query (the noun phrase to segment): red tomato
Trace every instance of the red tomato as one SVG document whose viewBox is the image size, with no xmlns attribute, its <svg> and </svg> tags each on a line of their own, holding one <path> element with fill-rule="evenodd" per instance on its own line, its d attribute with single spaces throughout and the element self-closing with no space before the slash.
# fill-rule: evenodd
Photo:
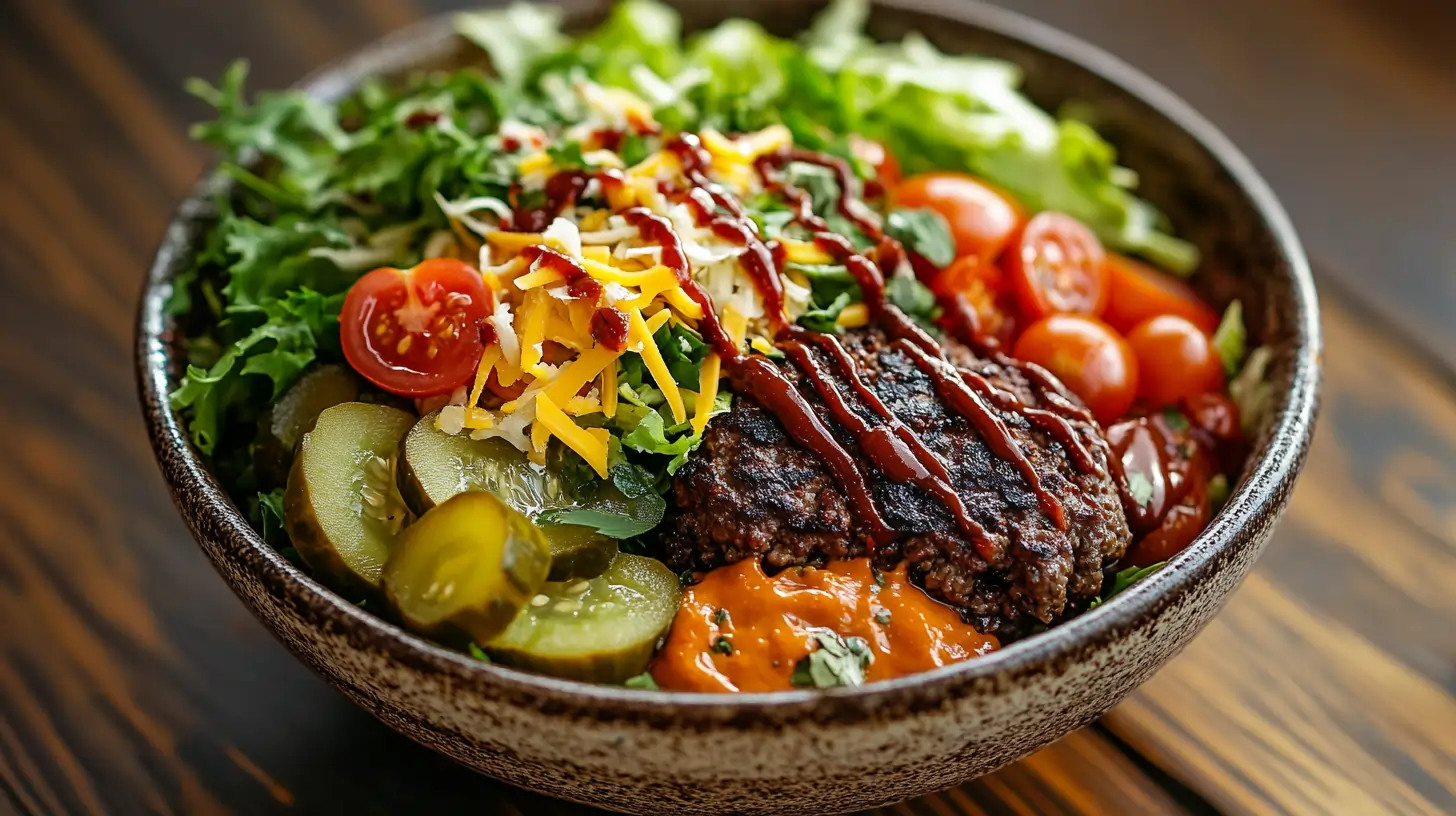
<svg viewBox="0 0 1456 816">
<path fill-rule="evenodd" d="M 1145 567 L 1167 561 L 1189 546 L 1202 530 L 1206 527 L 1211 516 L 1211 504 L 1205 479 L 1200 475 L 1195 478 L 1187 495 L 1181 503 L 1169 509 L 1158 526 L 1129 547 L 1122 562 L 1130 566 Z"/>
<path fill-rule="evenodd" d="M 1142 322 L 1160 315 L 1176 315 L 1184 318 L 1211 335 L 1219 323 L 1219 315 L 1201 301 L 1196 292 L 1184 282 L 1134 259 L 1110 253 L 1106 264 L 1110 281 L 1110 296 L 1103 320 L 1121 332 L 1126 333 Z"/>
<path fill-rule="evenodd" d="M 987 183 L 965 174 L 942 172 L 921 174 L 906 180 L 895 189 L 892 198 L 896 207 L 917 209 L 924 208 L 935 210 L 945 218 L 951 229 L 956 245 L 956 256 L 975 255 L 989 262 L 997 258 L 1025 217 L 1020 205 L 1008 195 Z"/>
<path fill-rule="evenodd" d="M 1222 442 L 1231 443 L 1242 441 L 1242 435 L 1239 411 L 1237 405 L 1225 393 L 1220 392 L 1206 392 L 1186 401 L 1182 407 L 1194 426 L 1205 431 L 1215 439 Z"/>
<path fill-rule="evenodd" d="M 1126 341 L 1105 324 L 1094 318 L 1077 315 L 1051 315 L 1029 326 L 1020 336 L 1015 344 L 1013 357 L 1045 367 L 1082 400 L 1101 424 L 1108 425 L 1124 415 L 1131 408 L 1138 390 L 1138 364 Z"/>
<path fill-rule="evenodd" d="M 459 260 L 437 259 L 426 261 L 411 270 L 380 268 L 362 277 L 350 288 L 341 315 L 341 339 L 346 359 L 355 370 L 382 389 L 401 396 L 418 397 L 446 393 L 468 382 L 475 373 L 483 348 L 478 323 L 492 312 L 493 302 L 479 272 Z"/>
<path fill-rule="evenodd" d="M 898 161 L 891 151 L 882 143 L 857 136 L 851 136 L 850 149 L 853 155 L 871 165 L 875 169 L 877 182 L 886 190 L 891 190 L 900 184 L 902 177 L 901 169 Z"/>
<path fill-rule="evenodd" d="M 1001 344 L 1009 344 L 1015 330 L 1012 304 L 1008 303 L 1003 270 L 993 264 L 972 255 L 960 258 L 938 275 L 931 287 L 941 297 L 963 297 L 975 315 L 979 335 L 996 338 Z"/>
<path fill-rule="evenodd" d="M 1144 321 L 1127 334 L 1127 342 L 1138 362 L 1139 378 L 1139 396 L 1153 407 L 1175 405 L 1204 393 L 1221 389 L 1223 382 L 1223 366 L 1207 335 L 1196 325 L 1184 318 L 1173 315 L 1163 315 Z"/>
<path fill-rule="evenodd" d="M 1088 228 L 1069 216 L 1054 212 L 1042 212 L 1028 221 L 1008 249 L 1003 261 L 1010 276 L 1011 288 L 1027 319 L 1038 319 L 1053 314 L 1083 314 L 1099 317 L 1106 308 L 1109 289 L 1104 250 L 1100 242 Z"/>
</svg>

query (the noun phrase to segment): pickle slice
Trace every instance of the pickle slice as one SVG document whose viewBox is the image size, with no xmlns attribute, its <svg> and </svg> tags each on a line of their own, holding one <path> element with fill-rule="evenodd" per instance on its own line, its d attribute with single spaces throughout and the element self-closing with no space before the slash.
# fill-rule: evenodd
<svg viewBox="0 0 1456 816">
<path fill-rule="evenodd" d="M 286 528 L 295 548 L 317 578 L 341 592 L 376 595 L 379 587 L 381 569 L 387 559 L 392 538 L 407 519 L 408 512 L 395 487 L 389 462 L 415 419 L 408 413 L 384 406 L 349 402 L 329 408 L 319 414 L 314 429 L 303 436 L 288 481 L 284 504 Z"/>
<path fill-rule="evenodd" d="M 398 477 L 400 493 L 418 515 L 462 492 L 472 490 L 489 491 L 532 520 L 545 511 L 573 507 L 573 499 L 560 477 L 549 470 L 533 465 L 526 456 L 502 439 L 471 440 L 468 436 L 446 434 L 436 428 L 434 412 L 419 421 L 404 440 Z M 551 582 L 599 576 L 611 563 L 617 552 L 617 542 L 587 527 L 575 525 L 542 525 L 541 529 L 552 550 Z"/>
<path fill-rule="evenodd" d="M 398 536 L 383 570 L 382 583 L 387 601 L 407 628 L 447 644 L 462 647 L 471 642 L 484 643 L 502 632 L 545 583 L 550 565 L 549 547 L 538 529 L 530 521 L 489 492 L 463 492 L 436 506 Z"/>
<path fill-rule="evenodd" d="M 658 560 L 624 553 L 617 556 L 605 573 L 596 578 L 548 584 L 530 599 L 529 605 L 500 636 L 482 646 L 493 659 L 508 665 L 546 674 L 591 682 L 618 683 L 645 671 L 661 637 L 667 632 L 676 613 L 681 592 L 679 578 Z"/>
<path fill-rule="evenodd" d="M 253 448 L 253 461 L 260 484 L 265 487 L 283 484 L 287 479 L 299 440 L 312 429 L 320 413 L 336 405 L 357 400 L 360 390 L 360 379 L 345 367 L 338 365 L 322 365 L 310 369 L 299 378 L 270 409 L 259 418 L 258 436 Z"/>
</svg>

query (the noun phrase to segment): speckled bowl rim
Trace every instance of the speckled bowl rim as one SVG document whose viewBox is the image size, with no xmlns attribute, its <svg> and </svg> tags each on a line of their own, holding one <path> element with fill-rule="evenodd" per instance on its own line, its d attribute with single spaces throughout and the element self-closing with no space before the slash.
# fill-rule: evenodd
<svg viewBox="0 0 1456 816">
<path fill-rule="evenodd" d="M 935 16 L 1012 39 L 1082 67 L 1151 107 L 1201 144 L 1234 180 L 1269 227 L 1289 269 L 1293 319 L 1288 378 L 1291 386 L 1241 483 L 1223 510 L 1197 540 L 1163 569 L 1097 609 L 986 656 L 919 674 L 848 689 L 727 695 L 626 689 L 559 679 L 488 664 L 432 644 L 362 610 L 320 585 L 266 544 L 209 473 L 187 441 L 181 420 L 168 404 L 165 303 L 174 267 L 191 252 L 190 234 L 223 183 L 215 174 L 204 178 L 178 210 L 146 278 L 138 315 L 136 362 L 143 409 L 155 451 L 177 446 L 184 455 L 159 457 L 166 480 L 184 517 L 209 519 L 222 536 L 237 544 L 243 568 L 256 574 L 277 599 L 304 592 L 307 602 L 299 605 L 315 625 L 337 626 L 358 636 L 352 641 L 415 669 L 442 674 L 480 693 L 526 700 L 597 719 L 618 718 L 692 726 L 749 727 L 767 722 L 781 728 L 803 720 L 843 723 L 869 719 L 882 709 L 925 710 L 977 690 L 1009 688 L 1020 678 L 1075 663 L 1088 644 L 1106 641 L 1153 615 L 1216 565 L 1222 555 L 1255 543 L 1250 522 L 1281 511 L 1314 431 L 1320 375 L 1321 334 L 1315 289 L 1303 249 L 1282 206 L 1248 160 L 1223 134 L 1181 99 L 1130 65 L 1091 45 L 1030 18 L 972 0 L 949 4 L 925 0 L 880 0 L 881 8 Z M 441 53 L 453 36 L 447 15 L 409 26 L 311 75 L 298 86 L 327 98 L 348 91 L 361 76 L 410 65 L 424 55 Z"/>
</svg>

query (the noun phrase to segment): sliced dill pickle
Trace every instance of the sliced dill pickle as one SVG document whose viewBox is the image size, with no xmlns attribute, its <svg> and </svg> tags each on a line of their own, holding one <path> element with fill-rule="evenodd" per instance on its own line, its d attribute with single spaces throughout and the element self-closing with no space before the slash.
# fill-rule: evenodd
<svg viewBox="0 0 1456 816">
<path fill-rule="evenodd" d="M 552 559 L 549 580 L 555 582 L 592 578 L 600 575 L 608 569 L 618 555 L 618 541 L 602 535 L 592 528 L 576 525 L 550 524 L 539 526 L 549 545 Z"/>
<path fill-rule="evenodd" d="M 605 573 L 595 578 L 548 584 L 532 597 L 527 607 L 500 636 L 482 646 L 492 658 L 507 665 L 556 676 L 592 682 L 619 683 L 646 670 L 655 649 L 674 619 L 681 593 L 679 577 L 654 558 L 619 553 Z"/>
<path fill-rule="evenodd" d="M 489 492 L 473 491 L 458 494 L 433 508 L 398 536 L 383 570 L 382 583 L 386 599 L 405 627 L 453 646 L 486 642 L 501 633 L 545 583 L 550 565 L 549 547 L 538 529 L 525 517 Z"/>
<path fill-rule="evenodd" d="M 266 488 L 286 482 L 299 440 L 312 429 L 320 413 L 331 407 L 358 399 L 360 391 L 360 379 L 345 367 L 338 365 L 323 365 L 308 369 L 259 420 L 258 436 L 253 448 L 253 461 L 260 484 Z"/>
<path fill-rule="evenodd" d="M 404 440 L 398 475 L 400 493 L 418 515 L 462 492 L 472 490 L 489 491 L 532 520 L 544 511 L 572 507 L 574 501 L 562 479 L 549 469 L 533 465 L 526 456 L 502 439 L 471 440 L 467 435 L 451 435 L 436 429 L 436 413 L 422 417 Z M 591 528 L 574 525 L 543 525 L 541 529 L 550 545 L 552 554 L 551 582 L 593 577 L 605 571 L 617 553 L 617 542 Z"/>
<path fill-rule="evenodd" d="M 415 418 L 408 413 L 384 406 L 350 402 L 321 411 L 312 430 L 303 435 L 289 478 L 284 503 L 286 528 L 295 548 L 318 579 L 341 591 L 377 595 L 381 570 L 389 554 L 390 543 L 409 515 L 395 488 L 390 461 Z"/>
</svg>

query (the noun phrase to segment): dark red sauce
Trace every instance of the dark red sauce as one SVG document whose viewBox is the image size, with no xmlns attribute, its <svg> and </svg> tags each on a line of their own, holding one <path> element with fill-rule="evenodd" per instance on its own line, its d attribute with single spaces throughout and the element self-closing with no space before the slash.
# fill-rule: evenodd
<svg viewBox="0 0 1456 816">
<path fill-rule="evenodd" d="M 723 330 L 715 312 L 711 299 L 698 283 L 692 279 L 689 265 L 680 240 L 668 219 L 643 208 L 633 208 L 622 213 L 627 222 L 637 228 L 645 240 L 662 246 L 662 264 L 672 269 L 680 285 L 693 301 L 701 307 L 703 316 L 699 324 L 700 332 L 707 341 L 726 362 L 738 356 L 740 351 Z"/>
<path fill-rule="evenodd" d="M 489 320 L 480 320 L 477 324 L 477 328 L 482 346 L 487 348 L 491 346 L 499 343 L 499 335 L 494 325 Z"/>
<path fill-rule="evenodd" d="M 1078 470 L 1097 473 L 1103 467 L 1091 447 L 1100 448 L 1106 461 L 1116 460 L 1105 439 L 1084 439 L 1069 420 L 1089 420 L 1085 410 L 1073 403 L 1050 373 L 1007 359 L 995 341 L 982 334 L 973 308 L 960 299 L 941 300 L 949 330 L 981 356 L 1022 371 L 1048 407 L 1035 408 L 976 372 L 958 369 L 945 358 L 938 342 L 885 297 L 885 280 L 881 267 L 895 269 L 907 258 L 914 265 L 917 259 L 895 240 L 885 237 L 879 220 L 855 197 L 856 180 L 847 161 L 809 151 L 793 150 L 761 158 L 756 165 L 768 190 L 777 191 L 794 209 L 796 222 L 815 233 L 815 244 L 852 273 L 872 318 L 932 382 L 947 406 L 970 422 L 994 454 L 1014 465 L 1054 524 L 1066 530 L 1066 512 L 1057 497 L 1047 490 L 1001 414 L 1014 414 L 1056 439 Z M 764 243 L 736 200 L 705 176 L 711 157 L 694 136 L 686 134 L 670 141 L 666 147 L 678 158 L 691 188 L 665 191 L 691 208 L 697 222 L 722 238 L 749 249 L 741 258 L 774 325 L 776 340 L 827 407 L 829 416 L 851 437 L 870 462 L 891 480 L 914 483 L 941 500 L 963 533 L 980 547 L 990 545 L 985 532 L 970 516 L 950 481 L 944 463 L 907 427 L 899 423 L 856 373 L 852 357 L 831 337 L 804 332 L 788 325 L 783 310 L 783 248 L 776 242 Z M 645 239 L 663 246 L 662 259 L 704 311 L 703 335 L 724 360 L 724 372 L 739 391 L 752 396 L 777 417 L 794 440 L 816 454 L 844 485 L 855 513 L 876 545 L 897 537 L 876 508 L 863 472 L 792 382 L 778 367 L 761 357 L 743 356 L 722 330 L 707 294 L 691 280 L 689 264 L 670 222 L 641 208 L 624 213 Z M 782 167 L 792 160 L 833 169 L 843 191 L 837 211 L 879 245 L 869 254 L 859 252 L 845 236 L 830 233 L 826 222 L 812 211 L 811 197 L 785 180 Z M 873 425 L 851 409 L 839 387 L 809 351 L 807 343 L 816 346 L 833 361 L 841 377 L 883 424 Z M 1142 510 L 1128 495 L 1125 479 L 1121 479 L 1125 505 Z"/>
<path fill-rule="evenodd" d="M 591 318 L 590 327 L 594 340 L 604 347 L 617 352 L 623 351 L 627 344 L 629 321 L 624 313 L 614 308 L 605 307 L 596 309 Z"/>
<path fill-rule="evenodd" d="M 573 258 L 557 250 L 541 245 L 526 246 L 519 255 L 529 264 L 539 264 L 544 267 L 552 269 L 561 274 L 568 283 L 589 277 L 585 269 Z"/>
<path fill-rule="evenodd" d="M 891 480 L 902 483 L 912 483 L 939 499 L 950 513 L 957 526 L 977 547 L 983 557 L 991 558 L 993 545 L 982 526 L 972 518 L 951 481 L 949 473 L 944 464 L 917 435 L 895 417 L 873 391 L 864 383 L 847 352 L 833 336 L 796 329 L 779 345 L 795 363 L 829 408 L 837 422 L 848 431 L 873 464 Z M 830 357 L 842 378 L 849 383 L 862 402 L 879 417 L 883 424 L 873 427 L 849 407 L 844 398 L 799 338 L 815 345 Z"/>
<path fill-rule="evenodd" d="M 784 293 L 779 261 L 772 250 L 760 239 L 753 222 L 745 217 L 732 215 L 720 216 L 716 214 L 718 200 L 703 187 L 694 187 L 678 197 L 690 208 L 698 225 L 712 230 L 717 237 L 747 249 L 738 260 L 752 281 L 763 305 L 764 310 L 776 332 L 783 329 L 788 323 L 784 308 Z"/>
<path fill-rule="evenodd" d="M 785 154 L 786 160 L 825 167 L 834 172 L 842 194 L 837 205 L 838 214 L 855 224 L 865 235 L 873 240 L 877 240 L 881 237 L 883 227 L 878 217 L 866 207 L 855 193 L 858 180 L 848 162 L 841 158 L 813 151 L 801 149 L 792 149 Z"/>
<path fill-rule="evenodd" d="M 993 453 L 1015 465 L 1044 509 L 1059 529 L 1066 529 L 1065 511 L 1060 501 L 1041 484 L 1040 477 L 1000 416 L 984 399 L 997 391 L 989 381 L 974 372 L 958 370 L 943 356 L 939 344 L 899 309 L 884 300 L 884 276 L 873 262 L 857 252 L 846 238 L 837 234 L 821 233 L 815 239 L 816 245 L 848 269 L 858 282 L 870 313 L 911 359 L 935 384 L 938 392 L 947 405 L 972 424 Z M 996 407 L 1002 410 L 1024 413 L 1031 409 L 1013 395 L 1006 394 L 1010 399 L 998 399 Z"/>
<path fill-rule="evenodd" d="M 600 148 L 613 152 L 618 152 L 625 137 L 625 133 L 621 130 L 606 128 L 594 130 L 589 139 L 595 142 Z"/>
<path fill-rule="evenodd" d="M 847 494 L 855 514 L 866 529 L 867 536 L 875 546 L 887 545 L 899 535 L 888 524 L 876 508 L 865 477 L 856 460 L 835 438 L 820 416 L 778 366 L 766 358 L 757 355 L 736 357 L 725 361 L 725 369 L 736 391 L 752 397 L 775 417 L 796 442 L 818 455 Z"/>
<path fill-rule="evenodd" d="M 430 125 L 434 124 L 444 117 L 440 112 L 421 110 L 413 113 L 405 120 L 404 124 L 406 128 L 413 130 L 418 130 Z"/>
</svg>

